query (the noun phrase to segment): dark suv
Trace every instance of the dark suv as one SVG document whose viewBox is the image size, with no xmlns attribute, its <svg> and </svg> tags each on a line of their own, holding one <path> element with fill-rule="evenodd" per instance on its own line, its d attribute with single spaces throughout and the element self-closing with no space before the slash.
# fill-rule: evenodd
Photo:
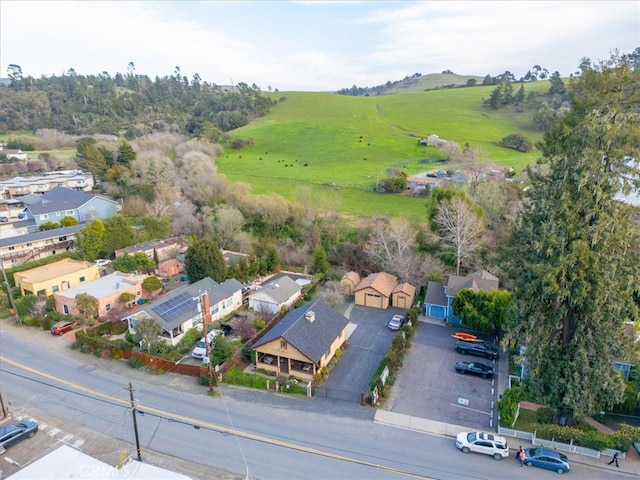
<svg viewBox="0 0 640 480">
<path fill-rule="evenodd" d="M 480 341 L 475 342 L 461 341 L 457 341 L 455 345 L 455 350 L 461 354 L 465 355 L 466 354 L 481 356 L 491 359 L 497 359 L 499 355 L 498 350 L 484 342 Z"/>
</svg>

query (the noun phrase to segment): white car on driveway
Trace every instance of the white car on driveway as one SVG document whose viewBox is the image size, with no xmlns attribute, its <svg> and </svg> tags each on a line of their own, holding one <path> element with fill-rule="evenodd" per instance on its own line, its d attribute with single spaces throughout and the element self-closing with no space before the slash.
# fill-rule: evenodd
<svg viewBox="0 0 640 480">
<path fill-rule="evenodd" d="M 457 435 L 456 442 L 456 447 L 466 454 L 472 452 L 486 454 L 492 456 L 496 461 L 509 456 L 509 448 L 506 440 L 504 437 L 488 433 L 480 432 L 462 432 Z"/>
<path fill-rule="evenodd" d="M 390 321 L 389 320 L 388 327 L 392 330 L 399 330 L 402 326 L 404 322 L 405 317 L 401 315 L 397 314 L 399 315 L 394 315 Z"/>
<path fill-rule="evenodd" d="M 96 261 L 95 259 L 95 264 L 99 267 L 105 267 L 111 264 L 111 260 L 105 259 L 97 259 Z"/>
<path fill-rule="evenodd" d="M 191 354 L 193 358 L 202 359 L 206 356 L 206 341 L 208 341 L 209 345 L 212 345 L 216 337 L 223 334 L 222 330 L 214 329 L 208 333 L 206 339 L 204 337 L 197 342 Z"/>
</svg>

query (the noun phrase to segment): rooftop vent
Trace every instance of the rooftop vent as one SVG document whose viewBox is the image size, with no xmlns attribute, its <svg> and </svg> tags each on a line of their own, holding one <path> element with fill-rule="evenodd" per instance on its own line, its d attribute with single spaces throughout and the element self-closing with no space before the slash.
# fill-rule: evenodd
<svg viewBox="0 0 640 480">
<path fill-rule="evenodd" d="M 315 312 L 311 310 L 305 313 L 305 319 L 310 322 L 313 322 L 315 319 Z"/>
</svg>

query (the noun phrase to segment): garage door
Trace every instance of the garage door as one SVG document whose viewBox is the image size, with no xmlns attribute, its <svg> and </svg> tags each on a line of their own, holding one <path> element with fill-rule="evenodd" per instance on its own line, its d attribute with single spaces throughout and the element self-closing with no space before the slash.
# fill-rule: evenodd
<svg viewBox="0 0 640 480">
<path fill-rule="evenodd" d="M 445 318 L 445 316 L 446 312 L 445 307 L 433 305 L 428 305 L 426 309 L 426 315 L 429 316 L 439 318 Z"/>
<path fill-rule="evenodd" d="M 365 301 L 365 306 L 373 307 L 378 308 L 382 308 L 382 296 L 380 295 L 366 294 Z"/>
</svg>

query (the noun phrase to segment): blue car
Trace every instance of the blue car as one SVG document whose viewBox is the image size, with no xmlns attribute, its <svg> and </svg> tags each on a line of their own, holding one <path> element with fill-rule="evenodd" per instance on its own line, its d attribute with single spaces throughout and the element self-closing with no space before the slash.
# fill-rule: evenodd
<svg viewBox="0 0 640 480">
<path fill-rule="evenodd" d="M 552 470 L 560 474 L 566 473 L 570 471 L 569 460 L 565 455 L 550 449 L 544 448 L 528 448 L 524 450 L 525 454 L 524 464 L 529 467 L 535 466 L 536 467 Z"/>
</svg>

